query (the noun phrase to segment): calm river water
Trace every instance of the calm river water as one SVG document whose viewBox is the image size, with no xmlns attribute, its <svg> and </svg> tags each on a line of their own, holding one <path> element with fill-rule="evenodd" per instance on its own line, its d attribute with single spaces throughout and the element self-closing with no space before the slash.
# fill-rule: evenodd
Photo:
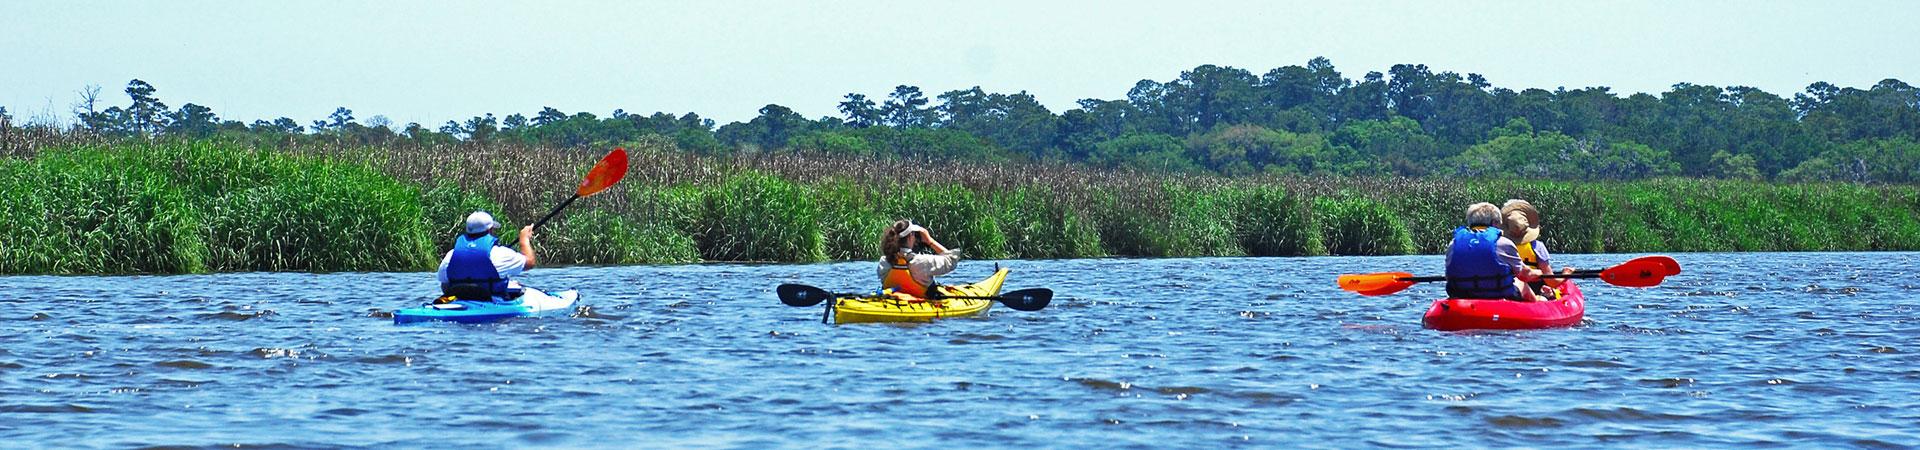
<svg viewBox="0 0 1920 450">
<path fill-rule="evenodd" d="M 1442 289 L 1428 284 L 1388 297 L 1362 298 L 1334 288 L 1335 273 L 1399 270 L 1438 273 L 1438 257 L 1002 261 L 1014 270 L 1006 289 L 1050 287 L 1060 294 L 1040 313 L 997 308 L 989 317 L 913 325 L 822 325 L 819 308 L 786 308 L 771 292 L 779 282 L 800 282 L 837 290 L 873 285 L 873 263 L 542 268 L 523 278 L 533 286 L 582 289 L 582 307 L 571 317 L 515 320 L 499 324 L 394 326 L 386 312 L 421 302 L 434 287 L 430 273 L 380 273 L 106 277 L 0 277 L 0 447 L 353 447 L 1020 448 L 1415 447 L 1470 446 L 1912 448 L 1920 438 L 1920 253 L 1676 254 L 1686 271 L 1654 289 L 1625 289 L 1589 282 L 1587 323 L 1567 330 L 1447 334 L 1420 328 L 1419 316 Z M 1591 268 L 1625 261 L 1630 255 L 1560 255 L 1556 262 Z M 993 263 L 969 260 L 947 282 L 965 282 L 987 275 Z"/>
</svg>

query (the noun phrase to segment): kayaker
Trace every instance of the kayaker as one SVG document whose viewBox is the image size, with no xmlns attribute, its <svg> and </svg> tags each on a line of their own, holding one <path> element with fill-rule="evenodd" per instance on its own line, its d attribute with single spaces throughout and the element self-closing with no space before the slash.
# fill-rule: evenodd
<svg viewBox="0 0 1920 450">
<path fill-rule="evenodd" d="M 437 275 L 444 295 L 462 300 L 512 299 L 521 296 L 521 287 L 511 278 L 536 265 L 537 257 L 531 245 L 533 226 L 522 227 L 518 236 L 518 251 L 495 245 L 497 238 L 492 234 L 499 226 L 490 214 L 484 211 L 477 211 L 468 215 L 465 221 L 463 234 L 457 237 L 453 248 L 440 263 Z"/>
<path fill-rule="evenodd" d="M 1550 263 L 1550 255 L 1546 243 L 1538 240 L 1542 231 L 1540 213 L 1529 201 L 1518 199 L 1509 199 L 1500 207 L 1503 235 L 1514 242 L 1517 256 L 1524 266 L 1532 268 L 1542 274 L 1554 272 Z M 1550 299 L 1556 296 L 1558 287 L 1563 283 L 1564 279 L 1537 278 L 1527 283 L 1535 293 L 1546 296 Z M 1572 268 L 1564 268 L 1561 273 L 1572 273 Z"/>
<path fill-rule="evenodd" d="M 1507 299 L 1523 301 L 1538 301 L 1537 296 L 1527 286 L 1527 282 L 1538 279 L 1540 272 L 1536 269 L 1528 267 L 1520 260 L 1516 246 L 1513 241 L 1502 235 L 1500 209 L 1488 202 L 1471 204 L 1466 211 L 1466 224 L 1455 230 L 1446 258 L 1447 290 L 1449 297 L 1476 299 Z"/>
<path fill-rule="evenodd" d="M 898 220 L 883 230 L 881 241 L 882 258 L 877 271 L 883 288 L 925 299 L 928 290 L 935 284 L 935 277 L 949 273 L 957 266 L 960 256 L 959 251 L 951 251 L 931 236 L 928 230 L 907 220 Z M 923 244 L 933 253 L 921 253 L 915 250 Z"/>
</svg>

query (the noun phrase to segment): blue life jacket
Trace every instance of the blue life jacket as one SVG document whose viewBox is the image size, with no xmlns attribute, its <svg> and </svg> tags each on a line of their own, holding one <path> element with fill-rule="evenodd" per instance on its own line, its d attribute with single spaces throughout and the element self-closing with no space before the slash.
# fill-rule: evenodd
<svg viewBox="0 0 1920 450">
<path fill-rule="evenodd" d="M 1448 296 L 1454 298 L 1481 299 L 1518 299 L 1522 297 L 1513 284 L 1514 278 L 1511 268 L 1501 263 L 1497 257 L 1497 243 L 1501 234 L 1499 228 L 1489 227 L 1477 231 L 1469 227 L 1464 226 L 1455 230 L 1446 270 Z"/>
<path fill-rule="evenodd" d="M 477 239 L 471 239 L 465 235 L 460 235 L 456 240 L 447 269 L 447 283 L 442 286 L 444 294 L 454 296 L 462 300 L 483 300 L 506 299 L 517 297 L 519 293 L 517 289 L 509 289 L 508 280 L 500 275 L 492 260 L 491 255 L 496 242 L 496 236 L 484 235 Z"/>
</svg>

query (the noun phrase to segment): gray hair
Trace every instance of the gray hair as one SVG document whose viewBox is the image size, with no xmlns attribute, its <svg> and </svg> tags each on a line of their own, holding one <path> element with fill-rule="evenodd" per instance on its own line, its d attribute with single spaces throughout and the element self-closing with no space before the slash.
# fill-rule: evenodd
<svg viewBox="0 0 1920 450">
<path fill-rule="evenodd" d="M 1490 203 L 1485 202 L 1481 202 L 1470 205 L 1466 211 L 1467 226 L 1481 226 L 1496 227 L 1500 226 L 1502 221 L 1499 212 L 1499 208 Z"/>
</svg>

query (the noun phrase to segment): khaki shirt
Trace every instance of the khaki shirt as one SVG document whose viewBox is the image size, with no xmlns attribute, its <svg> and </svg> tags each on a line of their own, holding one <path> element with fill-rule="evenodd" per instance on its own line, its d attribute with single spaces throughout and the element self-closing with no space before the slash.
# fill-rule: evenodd
<svg viewBox="0 0 1920 450">
<path fill-rule="evenodd" d="M 960 252 L 951 250 L 941 254 L 926 254 L 907 252 L 909 260 L 908 267 L 911 275 L 915 282 L 923 286 L 932 286 L 935 277 L 947 274 L 955 268 L 961 257 Z M 878 274 L 883 283 L 892 266 L 890 261 L 884 258 L 879 263 Z"/>
</svg>

